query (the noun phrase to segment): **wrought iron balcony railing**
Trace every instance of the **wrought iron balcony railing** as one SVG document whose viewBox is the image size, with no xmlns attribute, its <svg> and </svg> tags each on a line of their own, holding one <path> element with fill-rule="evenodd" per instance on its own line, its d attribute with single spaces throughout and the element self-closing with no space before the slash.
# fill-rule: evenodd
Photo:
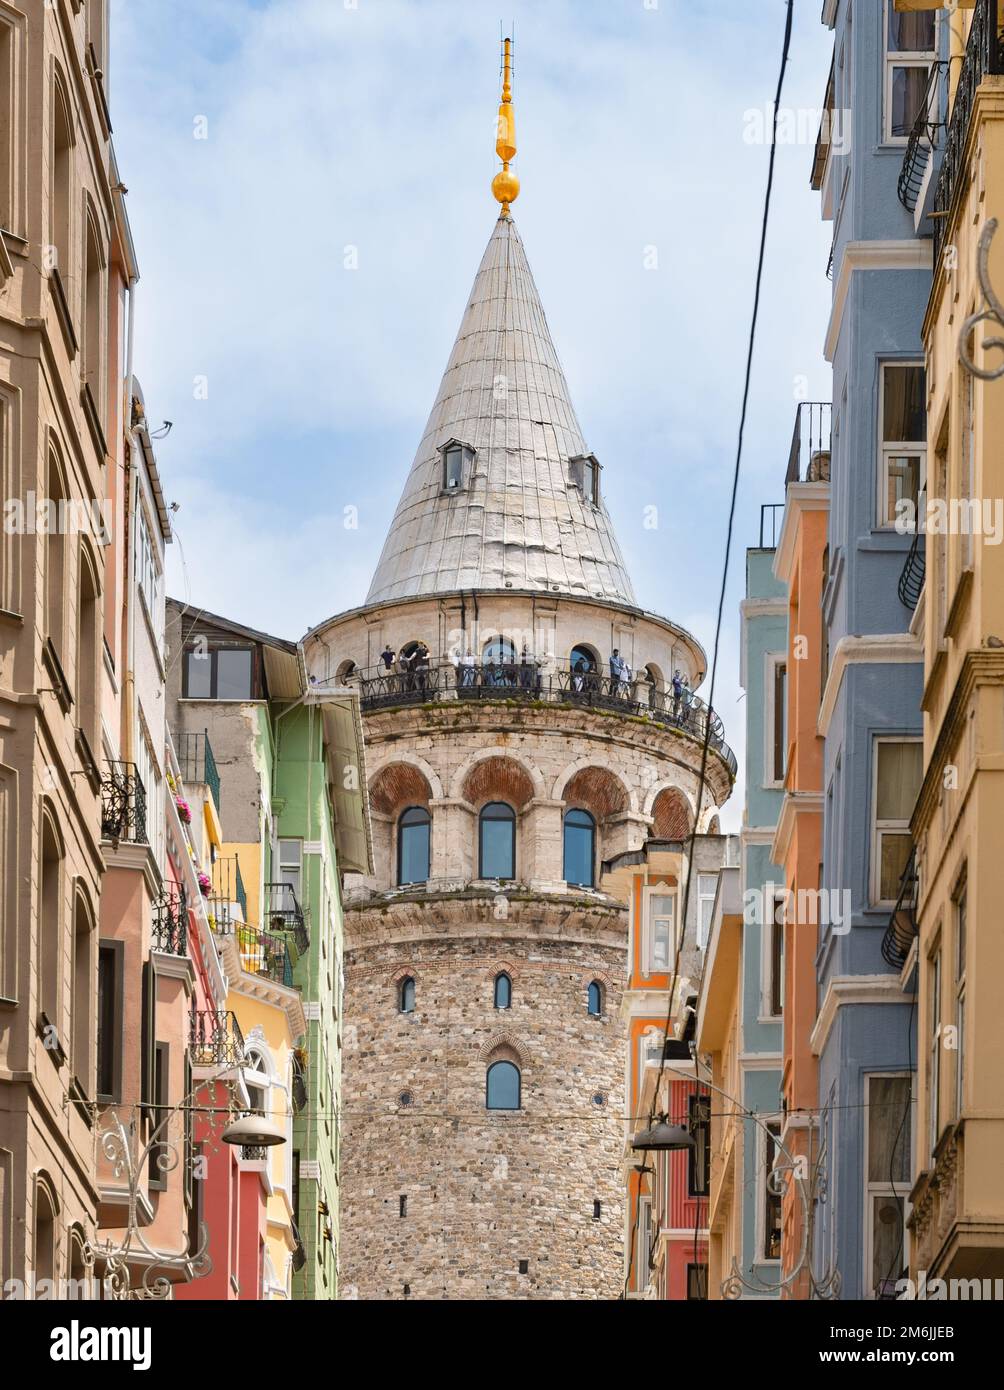
<svg viewBox="0 0 1004 1390">
<path fill-rule="evenodd" d="M 294 1114 L 299 1114 L 306 1108 L 308 1101 L 308 1094 L 306 1084 L 306 1077 L 302 1065 L 294 1060 L 292 1071 L 292 1081 L 291 1094 Z"/>
<path fill-rule="evenodd" d="M 212 868 L 213 890 L 211 897 L 226 904 L 236 903 L 240 906 L 242 918 L 246 921 L 248 915 L 246 891 L 240 868 L 238 855 L 218 858 Z M 229 910 L 225 916 L 230 917 Z"/>
<path fill-rule="evenodd" d="M 177 743 L 177 755 L 182 778 L 187 783 L 203 783 L 208 787 L 218 814 L 221 810 L 221 790 L 219 773 L 207 729 L 202 733 L 180 733 Z"/>
<path fill-rule="evenodd" d="M 939 140 L 939 132 L 946 128 L 947 88 L 945 78 L 948 68 L 948 62 L 938 61 L 932 64 L 927 85 L 908 142 L 897 186 L 899 200 L 909 213 L 914 211 L 925 178 L 927 167 Z"/>
<path fill-rule="evenodd" d="M 777 541 L 783 524 L 784 504 L 761 504 L 760 511 L 760 532 L 759 549 L 776 549 Z"/>
<path fill-rule="evenodd" d="M 918 883 L 915 853 L 913 850 L 901 878 L 899 894 L 882 941 L 881 952 L 884 961 L 894 970 L 901 971 L 909 955 L 912 944 L 918 933 L 916 914 Z"/>
<path fill-rule="evenodd" d="M 268 1146 L 262 1145 L 241 1145 L 241 1157 L 244 1162 L 263 1162 L 267 1160 L 268 1154 Z"/>
<path fill-rule="evenodd" d="M 923 532 L 916 530 L 898 582 L 898 594 L 903 605 L 911 610 L 915 609 L 924 586 L 926 566 L 925 542 Z"/>
<path fill-rule="evenodd" d="M 828 402 L 805 402 L 798 404 L 785 480 L 786 484 L 802 482 L 828 482 L 830 474 L 832 405 Z"/>
<path fill-rule="evenodd" d="M 265 884 L 266 909 L 263 915 L 272 931 L 288 931 L 294 940 L 297 950 L 301 954 L 309 948 L 309 937 L 302 908 L 291 885 L 280 882 L 270 882 Z"/>
<path fill-rule="evenodd" d="M 244 923 L 236 923 L 234 929 L 242 967 L 247 973 L 260 975 L 291 988 L 293 984 L 293 964 L 287 934 L 268 932 Z"/>
<path fill-rule="evenodd" d="M 427 667 L 419 683 L 412 674 L 400 674 L 378 667 L 356 673 L 364 713 L 410 704 L 448 700 L 496 700 L 559 703 L 596 708 L 628 716 L 646 716 L 702 742 L 710 721 L 709 747 L 720 756 L 734 777 L 737 770 L 736 757 L 725 741 L 723 722 L 698 696 L 686 688 L 678 698 L 670 691 L 661 691 L 640 675 L 622 679 L 586 670 L 574 670 L 565 662 L 545 672 L 537 662 L 528 660 L 515 662 L 489 662 L 470 665 L 441 662 Z"/>
<path fill-rule="evenodd" d="M 152 947 L 159 952 L 182 956 L 187 954 L 187 899 L 182 887 L 175 885 L 166 885 L 158 899 L 154 902 L 152 932 Z"/>
<path fill-rule="evenodd" d="M 101 780 L 102 804 L 102 838 L 116 843 L 124 841 L 140 844 L 147 843 L 146 816 L 146 795 L 143 783 L 132 763 L 106 760 L 106 771 Z"/>
<path fill-rule="evenodd" d="M 934 257 L 936 266 L 940 259 L 952 213 L 966 176 L 965 154 L 977 90 L 986 76 L 1004 74 L 1004 46 L 1001 41 L 1001 0 L 976 0 L 966 50 L 956 88 L 945 141 L 945 147 L 934 200 Z"/>
<path fill-rule="evenodd" d="M 189 1048 L 192 1065 L 209 1067 L 230 1065 L 237 1066 L 243 1064 L 245 1053 L 245 1043 L 242 1031 L 235 1014 L 229 1010 L 193 1010 L 190 1016 Z"/>
</svg>

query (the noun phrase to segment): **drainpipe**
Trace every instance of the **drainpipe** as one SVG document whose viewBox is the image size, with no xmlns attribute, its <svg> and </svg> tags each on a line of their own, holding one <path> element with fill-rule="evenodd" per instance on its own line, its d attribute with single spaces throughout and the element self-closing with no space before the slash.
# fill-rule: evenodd
<svg viewBox="0 0 1004 1390">
<path fill-rule="evenodd" d="M 135 607 L 134 603 L 135 563 L 134 525 L 138 493 L 138 475 L 132 461 L 134 443 L 132 418 L 135 302 L 137 277 L 132 275 L 129 284 L 128 294 L 129 298 L 127 339 L 127 358 L 124 413 L 125 460 L 124 465 L 126 503 L 125 518 L 125 543 L 127 547 L 127 586 L 124 607 L 127 616 L 125 669 L 123 685 L 123 698 L 125 722 L 124 753 L 126 762 L 134 762 L 135 691 L 134 648 Z"/>
</svg>

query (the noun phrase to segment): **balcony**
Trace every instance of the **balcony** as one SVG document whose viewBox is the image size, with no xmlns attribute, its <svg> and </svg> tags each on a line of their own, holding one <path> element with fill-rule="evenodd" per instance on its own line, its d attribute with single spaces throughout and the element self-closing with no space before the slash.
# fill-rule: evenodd
<svg viewBox="0 0 1004 1390">
<path fill-rule="evenodd" d="M 293 988 L 293 964 L 288 937 L 284 934 L 268 932 L 244 923 L 236 923 L 234 930 L 242 968 L 247 973 L 262 976 L 289 988 Z"/>
<path fill-rule="evenodd" d="M 239 1066 L 244 1062 L 245 1044 L 241 1028 L 234 1013 L 228 1010 L 193 1010 L 190 1016 L 189 1050 L 191 1065 L 203 1067 Z"/>
<path fill-rule="evenodd" d="M 221 809 L 221 799 L 220 778 L 207 729 L 202 733 L 183 733 L 178 736 L 177 755 L 182 778 L 188 784 L 204 783 L 208 788 L 219 816 Z"/>
<path fill-rule="evenodd" d="M 287 883 L 271 882 L 265 884 L 265 897 L 266 909 L 263 915 L 273 931 L 286 931 L 290 933 L 296 946 L 298 953 L 303 954 L 309 947 L 309 934 L 306 927 L 304 915 L 293 888 Z"/>
<path fill-rule="evenodd" d="M 308 1094 L 306 1084 L 306 1078 L 304 1065 L 298 1059 L 294 1058 L 292 1070 L 292 1078 L 291 1097 L 294 1114 L 300 1114 L 305 1110 L 308 1103 Z"/>
<path fill-rule="evenodd" d="M 106 760 L 107 772 L 101 777 L 102 817 L 102 839 L 110 841 L 116 848 L 121 841 L 138 844 L 147 844 L 146 817 L 146 792 L 134 764 L 118 761 Z"/>
<path fill-rule="evenodd" d="M 240 868 L 238 855 L 218 858 L 212 868 L 213 887 L 211 896 L 214 902 L 221 904 L 225 907 L 224 916 L 228 921 L 231 915 L 230 906 L 235 904 L 240 907 L 242 920 L 246 921 L 248 916 L 246 891 Z"/>
<path fill-rule="evenodd" d="M 778 539 L 783 524 L 784 504 L 761 504 L 760 511 L 760 530 L 759 549 L 776 549 Z"/>
<path fill-rule="evenodd" d="M 918 881 L 914 852 L 910 857 L 901 879 L 899 895 L 884 935 L 881 947 L 882 958 L 893 970 L 902 971 L 918 933 L 916 914 Z"/>
<path fill-rule="evenodd" d="M 470 701 L 489 700 L 540 702 L 587 707 L 631 717 L 647 717 L 702 742 L 710 723 L 709 748 L 720 756 L 734 778 L 738 769 L 734 754 L 725 741 L 724 728 L 718 715 L 688 688 L 676 699 L 670 691 L 660 691 L 638 675 L 623 680 L 593 671 L 575 671 L 566 663 L 558 663 L 546 673 L 535 660 L 457 665 L 445 661 L 404 675 L 378 667 L 358 672 L 362 711 L 370 712 L 402 706 L 450 700 Z"/>
<path fill-rule="evenodd" d="M 898 595 L 903 605 L 912 611 L 915 610 L 924 586 L 926 567 L 924 534 L 918 530 L 915 534 L 898 581 Z"/>
<path fill-rule="evenodd" d="M 168 885 L 153 906 L 152 949 L 165 954 L 183 956 L 187 954 L 187 900 L 183 889 L 174 885 Z"/>
<path fill-rule="evenodd" d="M 828 402 L 801 402 L 797 409 L 785 480 L 786 485 L 801 482 L 829 482 L 830 477 L 832 405 Z"/>
<path fill-rule="evenodd" d="M 942 132 L 946 128 L 947 94 L 946 78 L 948 62 L 939 61 L 932 64 L 927 86 L 909 138 L 897 186 L 899 200 L 907 211 L 913 213 L 928 174 L 928 169 Z"/>
<path fill-rule="evenodd" d="M 976 0 L 966 49 L 956 89 L 934 201 L 934 262 L 939 262 L 954 210 L 966 177 L 965 155 L 977 90 L 985 77 L 1004 74 L 1004 48 L 1001 41 L 1001 0 Z"/>
</svg>

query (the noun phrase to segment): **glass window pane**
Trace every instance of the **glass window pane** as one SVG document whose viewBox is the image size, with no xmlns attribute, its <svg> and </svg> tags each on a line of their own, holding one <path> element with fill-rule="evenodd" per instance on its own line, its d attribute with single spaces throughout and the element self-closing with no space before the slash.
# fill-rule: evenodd
<svg viewBox="0 0 1004 1390">
<path fill-rule="evenodd" d="M 886 461 L 887 484 L 886 511 L 885 521 L 894 523 L 898 520 L 897 502 L 905 498 L 917 503 L 920 489 L 921 460 L 919 455 L 888 455 Z"/>
<path fill-rule="evenodd" d="M 518 1069 L 512 1062 L 500 1061 L 489 1067 L 487 1074 L 487 1089 L 486 1104 L 488 1109 L 502 1109 L 515 1110 L 520 1108 L 520 1074 Z"/>
<path fill-rule="evenodd" d="M 594 827 L 591 817 L 582 812 L 573 811 L 566 815 L 564 827 L 564 866 L 563 875 L 567 883 L 593 887 L 594 877 Z"/>
<path fill-rule="evenodd" d="M 493 804 L 484 808 L 481 814 L 480 829 L 480 877 L 485 878 L 512 879 L 515 871 L 515 823 L 513 813 L 509 807 L 498 804 Z"/>
<path fill-rule="evenodd" d="M 935 14 L 933 10 L 910 13 L 896 11 L 890 0 L 888 4 L 889 24 L 888 48 L 890 52 L 933 52 L 935 44 Z"/>
<path fill-rule="evenodd" d="M 460 486 L 462 481 L 462 450 L 458 447 L 453 447 L 446 450 L 445 455 L 445 484 L 447 488 L 456 488 Z"/>
<path fill-rule="evenodd" d="M 884 901 L 893 901 L 898 898 L 903 874 L 906 868 L 912 848 L 912 841 L 909 833 L 882 832 L 880 836 L 880 898 Z"/>
<path fill-rule="evenodd" d="M 402 821 L 399 832 L 400 840 L 400 865 L 399 884 L 403 884 L 427 882 L 429 875 L 430 851 L 430 822 L 423 822 L 406 823 Z"/>
<path fill-rule="evenodd" d="M 892 443 L 926 440 L 925 368 L 920 365 L 886 364 L 883 370 L 883 441 Z"/>
<path fill-rule="evenodd" d="M 877 817 L 879 821 L 908 821 L 914 809 L 922 778 L 923 755 L 921 741 L 883 742 L 878 744 L 878 764 Z"/>
<path fill-rule="evenodd" d="M 587 994 L 587 1008 L 589 1015 L 598 1016 L 602 1013 L 602 989 L 598 982 L 590 982 Z"/>
<path fill-rule="evenodd" d="M 188 698 L 207 699 L 211 697 L 212 658 L 208 651 L 195 650 L 187 653 L 185 657 L 186 669 L 186 689 Z"/>
<path fill-rule="evenodd" d="M 868 1077 L 868 1178 L 870 1182 L 896 1183 L 909 1181 L 910 1174 L 911 1096 L 911 1082 L 908 1076 L 873 1077 Z"/>
<path fill-rule="evenodd" d="M 903 1197 L 889 1195 L 872 1197 L 872 1292 L 886 1280 L 899 1278 L 903 1264 Z"/>
<path fill-rule="evenodd" d="M 503 973 L 496 977 L 494 1002 L 495 1008 L 506 1009 L 511 1006 L 511 980 L 507 974 Z"/>
<path fill-rule="evenodd" d="M 217 669 L 217 699 L 251 699 L 252 652 L 246 649 L 220 649 L 215 654 Z"/>
</svg>

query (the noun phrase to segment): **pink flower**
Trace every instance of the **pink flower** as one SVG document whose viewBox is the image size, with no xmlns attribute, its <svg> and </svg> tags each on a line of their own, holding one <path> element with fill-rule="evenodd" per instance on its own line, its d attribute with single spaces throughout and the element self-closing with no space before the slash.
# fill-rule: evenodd
<svg viewBox="0 0 1004 1390">
<path fill-rule="evenodd" d="M 190 824 L 192 819 L 191 810 L 189 805 L 181 796 L 175 798 L 176 806 L 180 820 L 185 824 Z"/>
<path fill-rule="evenodd" d="M 210 877 L 204 871 L 199 871 L 197 875 L 198 884 L 201 892 L 204 896 L 208 895 L 212 886 Z"/>
</svg>

